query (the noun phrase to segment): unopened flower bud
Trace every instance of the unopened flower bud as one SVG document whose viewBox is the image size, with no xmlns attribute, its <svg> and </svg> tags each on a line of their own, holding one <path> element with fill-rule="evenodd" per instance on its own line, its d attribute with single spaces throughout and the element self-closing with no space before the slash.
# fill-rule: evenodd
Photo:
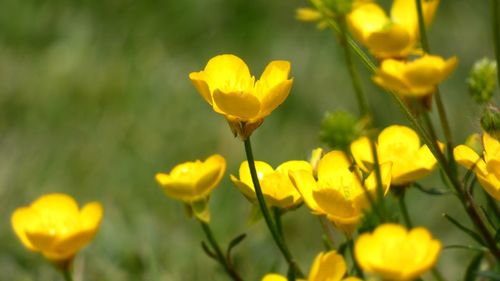
<svg viewBox="0 0 500 281">
<path fill-rule="evenodd" d="M 354 116 L 347 112 L 341 111 L 331 113 L 327 113 L 323 119 L 321 124 L 320 137 L 321 141 L 323 142 L 333 149 L 338 149 L 342 150 L 347 151 L 351 142 L 358 138 L 361 134 L 363 126 Z"/>
<path fill-rule="evenodd" d="M 467 83 L 470 95 L 476 102 L 481 104 L 488 102 L 491 98 L 495 89 L 496 85 L 497 66 L 495 61 L 493 61 L 487 58 L 483 58 L 475 63 L 467 79 Z"/>
<path fill-rule="evenodd" d="M 495 106 L 494 105 L 493 105 L 486 106 L 480 121 L 482 129 L 496 139 L 500 139 L 500 113 L 499 109 Z"/>
</svg>

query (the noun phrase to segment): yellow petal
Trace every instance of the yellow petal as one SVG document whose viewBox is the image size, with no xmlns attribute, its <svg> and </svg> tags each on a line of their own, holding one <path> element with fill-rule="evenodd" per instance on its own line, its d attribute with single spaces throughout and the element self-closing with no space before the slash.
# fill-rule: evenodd
<svg viewBox="0 0 500 281">
<path fill-rule="evenodd" d="M 263 277 L 262 281 L 286 281 L 289 280 L 285 277 L 278 274 L 267 274 Z"/>
<path fill-rule="evenodd" d="M 382 62 L 380 67 L 377 71 L 376 74 L 373 78 L 374 82 L 375 82 L 382 87 L 399 92 L 404 93 L 408 92 L 410 90 L 404 77 L 403 76 L 405 69 L 405 64 L 400 61 L 392 59 L 387 59 Z"/>
<path fill-rule="evenodd" d="M 324 211 L 320 209 L 315 200 L 313 196 L 313 191 L 317 188 L 315 179 L 312 174 L 304 170 L 289 170 L 289 176 L 292 183 L 302 196 L 303 199 L 307 206 L 314 212 L 323 215 Z"/>
<path fill-rule="evenodd" d="M 301 203 L 301 197 L 297 190 L 294 187 L 289 178 L 287 174 L 275 172 L 265 176 L 260 183 L 265 198 L 269 205 L 285 209 L 293 207 Z"/>
<path fill-rule="evenodd" d="M 213 97 L 214 102 L 223 113 L 234 116 L 239 118 L 243 120 L 246 120 L 259 117 L 256 115 L 260 112 L 261 104 L 257 97 L 250 92 L 223 92 L 217 88 L 214 92 Z"/>
<path fill-rule="evenodd" d="M 214 93 L 216 89 L 225 92 L 249 91 L 253 86 L 254 81 L 250 74 L 248 67 L 243 60 L 236 56 L 228 54 L 225 54 L 216 56 L 209 60 L 203 72 L 205 76 L 205 80 L 207 83 L 212 94 Z"/>
<path fill-rule="evenodd" d="M 485 153 L 484 154 L 486 162 L 488 162 L 492 159 L 500 159 L 500 142 L 487 133 L 485 131 L 483 134 L 483 144 Z"/>
<path fill-rule="evenodd" d="M 373 32 L 382 30 L 385 25 L 390 21 L 381 7 L 374 3 L 368 3 L 357 6 L 352 12 L 348 14 L 347 19 L 348 24 L 351 31 L 356 38 L 361 42 L 365 43 L 369 35 Z"/>
<path fill-rule="evenodd" d="M 289 61 L 279 60 L 281 61 L 273 61 L 268 64 L 261 77 L 256 83 L 255 87 L 256 89 L 256 94 L 261 103 L 261 110 L 260 117 L 264 117 L 268 115 L 286 99 L 290 91 L 292 85 L 293 79 L 288 79 L 291 65 Z"/>
<path fill-rule="evenodd" d="M 410 128 L 405 126 L 397 125 L 391 125 L 383 130 L 379 135 L 378 140 L 378 144 L 381 155 L 383 150 L 396 150 L 402 147 L 407 150 L 414 151 L 420 149 L 420 140 L 417 134 Z"/>
<path fill-rule="evenodd" d="M 166 195 L 175 199 L 183 201 L 190 201 L 194 197 L 196 197 L 195 188 L 195 184 L 193 179 L 173 179 L 170 175 L 161 173 L 157 173 L 155 177 L 157 182 L 159 183 Z"/>
<path fill-rule="evenodd" d="M 409 32 L 415 35 L 418 29 L 418 24 L 417 11 L 415 1 L 409 0 L 394 0 L 392 4 L 391 11 L 391 18 L 395 23 L 399 24 L 405 28 Z"/>
<path fill-rule="evenodd" d="M 193 201 L 199 200 L 208 196 L 219 184 L 224 174 L 226 167 L 226 160 L 220 155 L 216 154 L 209 157 L 202 165 L 202 171 L 200 171 L 200 176 L 195 185 L 195 193 L 197 195 L 190 200 Z"/>
<path fill-rule="evenodd" d="M 486 172 L 486 164 L 480 157 L 476 152 L 469 147 L 465 145 L 458 145 L 453 151 L 454 157 L 456 161 L 460 164 L 464 166 L 468 169 L 472 169 L 475 168 L 479 169 L 480 173 L 485 174 Z"/>
<path fill-rule="evenodd" d="M 213 104 L 212 99 L 212 95 L 210 91 L 209 87 L 206 81 L 205 80 L 205 76 L 203 72 L 193 72 L 189 74 L 189 78 L 193 84 L 194 86 L 200 94 L 205 100 L 205 101 L 211 105 Z"/>
<path fill-rule="evenodd" d="M 366 45 L 375 56 L 383 58 L 386 57 L 403 57 L 407 55 L 410 51 L 415 42 L 406 29 L 397 24 L 393 24 L 388 27 L 377 31 L 372 32 L 366 39 Z"/>
<path fill-rule="evenodd" d="M 254 201 L 256 200 L 256 196 L 253 184 L 249 185 L 246 183 L 242 181 L 241 181 L 234 176 L 232 175 L 230 175 L 230 179 L 235 186 L 237 187 L 239 191 L 243 193 L 243 195 L 249 199 L 249 200 Z"/>
<path fill-rule="evenodd" d="M 345 153 L 337 150 L 333 150 L 324 155 L 320 161 L 318 165 L 318 178 L 322 180 L 334 179 L 339 177 L 339 175 L 344 174 L 346 170 L 348 170 L 352 163 Z"/>
<path fill-rule="evenodd" d="M 243 161 L 240 166 L 239 169 L 239 177 L 241 181 L 247 185 L 252 187 L 252 189 L 254 188 L 248 163 L 247 161 Z M 257 174 L 259 181 L 263 179 L 264 176 L 273 172 L 274 172 L 274 169 L 268 164 L 262 161 L 254 161 Z"/>
<path fill-rule="evenodd" d="M 269 89 L 266 93 L 262 95 L 261 102 L 261 111 L 259 115 L 259 119 L 265 117 L 271 113 L 275 109 L 285 101 L 288 96 L 293 83 L 293 79 L 289 79 L 291 80 L 286 80 Z"/>
<path fill-rule="evenodd" d="M 346 263 L 343 257 L 334 251 L 328 252 L 322 252 L 318 254 L 313 263 L 309 276 L 308 281 L 316 281 L 331 280 L 336 281 L 341 280 L 347 271 Z"/>
<path fill-rule="evenodd" d="M 30 229 L 34 228 L 34 226 L 39 224 L 39 217 L 37 212 L 29 208 L 24 207 L 20 208 L 17 208 L 14 212 L 11 217 L 11 223 L 15 233 L 21 241 L 24 246 L 33 251 L 37 251 L 37 249 L 35 248 L 27 237 L 25 233 L 26 229 Z"/>
<path fill-rule="evenodd" d="M 313 197 L 318 206 L 323 210 L 330 216 L 346 218 L 357 216 L 360 214 L 353 206 L 351 201 L 347 200 L 342 193 L 337 190 L 329 188 L 323 188 L 321 189 L 313 190 Z"/>
<path fill-rule="evenodd" d="M 296 19 L 300 21 L 311 22 L 317 21 L 321 19 L 322 17 L 321 13 L 317 10 L 309 8 L 308 8 L 301 7 L 296 9 Z"/>
<path fill-rule="evenodd" d="M 405 76 L 409 84 L 413 87 L 426 87 L 430 85 L 434 85 L 440 82 L 442 77 L 441 73 L 445 63 L 441 57 L 426 55 L 407 64 L 405 71 Z"/>
<path fill-rule="evenodd" d="M 79 211 L 77 202 L 71 197 L 65 194 L 55 193 L 43 195 L 32 203 L 31 208 L 42 214 L 51 216 L 58 217 L 62 214 L 66 216 L 78 216 Z"/>
<path fill-rule="evenodd" d="M 304 170 L 309 172 L 312 173 L 312 167 L 310 163 L 306 161 L 297 160 L 293 160 L 291 161 L 287 161 L 283 163 L 276 168 L 276 171 L 282 172 L 288 175 L 288 171 L 295 170 Z"/>
<path fill-rule="evenodd" d="M 496 176 L 492 174 L 485 175 L 477 174 L 478 180 L 481 185 L 489 195 L 491 195 L 494 199 L 499 200 L 500 200 L 500 182 Z"/>
<path fill-rule="evenodd" d="M 370 139 L 366 137 L 361 137 L 351 143 L 350 147 L 351 153 L 356 163 L 360 168 L 366 172 L 371 170 L 373 165 L 373 153 L 371 148 Z"/>
</svg>

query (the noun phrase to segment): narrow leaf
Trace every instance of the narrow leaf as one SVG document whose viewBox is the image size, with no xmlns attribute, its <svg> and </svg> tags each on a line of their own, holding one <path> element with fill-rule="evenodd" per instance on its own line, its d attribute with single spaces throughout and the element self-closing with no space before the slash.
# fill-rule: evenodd
<svg viewBox="0 0 500 281">
<path fill-rule="evenodd" d="M 477 271 L 478 271 L 481 264 L 482 259 L 484 255 L 484 253 L 479 253 L 474 257 L 467 268 L 467 269 L 464 276 L 464 281 L 474 281 L 476 276 Z"/>
<path fill-rule="evenodd" d="M 238 245 L 240 243 L 246 238 L 246 234 L 245 233 L 236 237 L 232 240 L 231 241 L 228 246 L 226 253 L 226 258 L 229 260 L 231 260 L 231 253 L 232 249 Z"/>
<path fill-rule="evenodd" d="M 451 191 L 445 189 L 433 188 L 425 188 L 421 185 L 417 183 L 414 183 L 414 184 L 417 188 L 419 190 L 424 193 L 431 195 L 444 195 L 451 194 Z"/>
<path fill-rule="evenodd" d="M 481 271 L 476 274 L 476 276 L 483 277 L 489 278 L 488 279 L 488 280 L 495 281 L 500 281 L 500 274 L 499 272 L 491 271 Z"/>
<path fill-rule="evenodd" d="M 479 243 L 479 244 L 484 245 L 484 243 L 482 239 L 479 234 L 478 234 L 472 230 L 463 225 L 455 219 L 449 215 L 445 213 L 443 213 L 443 217 L 450 221 L 453 224 L 463 231 L 463 232 L 467 234 L 472 238 Z"/>
<path fill-rule="evenodd" d="M 217 261 L 218 261 L 217 257 L 206 244 L 203 240 L 201 243 L 201 244 L 203 251 L 211 258 Z"/>
</svg>

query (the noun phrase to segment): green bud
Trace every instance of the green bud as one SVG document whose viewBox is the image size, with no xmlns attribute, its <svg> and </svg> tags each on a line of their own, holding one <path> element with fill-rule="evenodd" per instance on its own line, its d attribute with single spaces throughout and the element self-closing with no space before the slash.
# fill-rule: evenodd
<svg viewBox="0 0 500 281">
<path fill-rule="evenodd" d="M 349 113 L 344 111 L 338 111 L 331 113 L 326 113 L 326 114 L 321 123 L 320 136 L 321 141 L 323 142 L 333 149 L 338 149 L 342 150 L 347 151 L 351 142 L 358 138 L 361 134 L 363 130 L 363 122 L 362 122 Z"/>
<path fill-rule="evenodd" d="M 497 67 L 496 62 L 491 60 L 487 58 L 483 58 L 475 63 L 467 79 L 467 83 L 470 95 L 476 102 L 481 104 L 488 102 L 491 98 L 496 87 L 496 83 Z"/>
<path fill-rule="evenodd" d="M 480 121 L 482 129 L 496 139 L 500 139 L 500 112 L 497 107 L 493 105 L 486 106 Z"/>
</svg>

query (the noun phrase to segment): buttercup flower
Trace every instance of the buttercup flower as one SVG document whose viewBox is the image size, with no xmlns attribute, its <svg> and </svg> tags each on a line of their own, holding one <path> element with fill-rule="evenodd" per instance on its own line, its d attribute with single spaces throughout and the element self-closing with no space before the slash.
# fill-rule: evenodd
<svg viewBox="0 0 500 281">
<path fill-rule="evenodd" d="M 389 18 L 381 7 L 375 3 L 369 2 L 356 6 L 354 10 L 349 13 L 347 19 L 350 29 L 355 37 L 373 53 L 376 57 L 383 58 L 403 58 L 415 51 L 415 46 L 419 39 L 419 30 L 416 4 L 414 0 L 394 0 L 391 9 L 391 17 Z M 423 15 L 426 26 L 430 25 L 440 0 L 432 0 L 430 1 L 422 1 L 423 7 Z"/>
<path fill-rule="evenodd" d="M 378 155 L 379 163 L 392 162 L 392 178 L 391 183 L 396 186 L 401 186 L 413 182 L 426 176 L 436 168 L 437 162 L 430 150 L 426 145 L 421 145 L 419 137 L 411 128 L 398 125 L 393 125 L 386 128 L 379 134 L 376 146 Z M 374 162 L 371 148 L 370 141 L 367 137 L 362 137 L 351 144 L 351 152 L 357 164 L 365 171 L 371 171 Z"/>
<path fill-rule="evenodd" d="M 349 235 L 353 232 L 363 213 L 362 210 L 370 205 L 365 192 L 365 188 L 375 197 L 377 184 L 375 174 L 372 172 L 364 182 L 361 181 L 362 176 L 358 169 L 351 169 L 352 163 L 345 153 L 341 151 L 331 151 L 323 156 L 319 162 L 317 169 L 317 181 L 312 174 L 300 170 L 296 171 L 290 171 L 289 175 L 294 185 L 299 191 L 308 207 L 317 215 L 326 215 L 328 219 L 334 222 L 336 226 Z M 386 163 L 381 166 L 381 172 L 383 185 L 383 189 L 387 192 L 390 182 L 390 163 Z"/>
<path fill-rule="evenodd" d="M 486 133 L 483 133 L 483 145 L 484 149 L 482 158 L 472 149 L 465 145 L 459 145 L 454 150 L 454 156 L 457 162 L 467 168 L 473 170 L 479 182 L 490 195 L 497 200 L 500 200 L 500 144 L 498 140 Z"/>
<path fill-rule="evenodd" d="M 307 174 L 312 175 L 312 167 L 308 162 L 295 160 L 285 162 L 277 167 L 275 171 L 269 164 L 261 161 L 255 161 L 255 164 L 260 184 L 266 203 L 271 206 L 286 209 L 296 207 L 302 202 L 302 198 L 291 182 L 288 175 L 288 171 L 296 171 L 300 170 Z M 230 177 L 235 186 L 249 199 L 253 202 L 257 201 L 256 195 L 249 168 L 247 160 L 240 165 L 239 172 L 239 179 L 232 175 Z"/>
<path fill-rule="evenodd" d="M 234 134 L 239 136 L 243 139 L 248 138 L 255 129 L 260 126 L 264 119 L 287 98 L 292 85 L 293 79 L 288 79 L 290 68 L 290 62 L 281 60 L 273 61 L 269 63 L 258 81 L 251 74 L 245 62 L 235 55 L 224 54 L 216 56 L 209 60 L 203 71 L 190 73 L 189 77 L 196 88 L 201 95 L 212 107 L 214 111 L 225 116 Z"/>
<path fill-rule="evenodd" d="M 380 276 L 383 280 L 398 280 L 402 281 L 415 279 L 434 266 L 437 261 L 441 248 L 441 243 L 433 238 L 427 229 L 420 227 L 414 228 L 408 231 L 402 226 L 388 223 L 378 226 L 373 233 L 363 233 L 355 242 L 355 258 L 362 269 L 366 272 Z"/>
<path fill-rule="evenodd" d="M 373 78 L 374 82 L 382 87 L 396 92 L 404 97 L 423 97 L 434 93 L 437 85 L 447 78 L 457 65 L 457 58 L 453 57 L 445 61 L 444 59 L 438 56 L 425 55 L 413 61 L 407 62 L 391 59 L 384 60 Z"/>
<path fill-rule="evenodd" d="M 355 277 L 351 277 L 343 278 L 347 272 L 347 268 L 346 263 L 343 257 L 334 251 L 328 252 L 322 252 L 318 254 L 313 263 L 311 270 L 307 279 L 298 279 L 298 281 L 356 281 L 362 281 Z M 281 275 L 277 274 L 267 274 L 261 281 L 285 281 L 288 279 Z"/>
<path fill-rule="evenodd" d="M 54 193 L 42 196 L 33 202 L 30 206 L 17 208 L 11 216 L 11 221 L 14 231 L 25 247 L 36 252 L 40 252 L 47 258 L 56 263 L 62 263 L 65 261 L 71 261 L 78 251 L 93 239 L 98 229 L 102 219 L 103 209 L 100 203 L 96 202 L 92 202 L 87 204 L 80 210 L 76 201 L 71 197 L 64 194 Z"/>
<path fill-rule="evenodd" d="M 210 219 L 208 207 L 208 199 L 210 194 L 219 184 L 224 174 L 226 167 L 226 161 L 221 155 L 215 154 L 202 161 L 198 160 L 182 163 L 177 165 L 168 173 L 157 173 L 155 177 L 157 182 L 163 189 L 166 195 L 175 199 L 185 202 L 189 210 L 200 220 L 207 223 Z"/>
<path fill-rule="evenodd" d="M 223 176 L 226 168 L 226 161 L 221 155 L 215 154 L 206 159 L 205 161 L 196 160 L 191 162 L 187 162 L 176 165 L 169 173 L 156 173 L 156 180 L 163 189 L 166 195 L 175 199 L 187 202 L 194 202 L 208 197 L 212 190 L 217 187 Z"/>
</svg>

